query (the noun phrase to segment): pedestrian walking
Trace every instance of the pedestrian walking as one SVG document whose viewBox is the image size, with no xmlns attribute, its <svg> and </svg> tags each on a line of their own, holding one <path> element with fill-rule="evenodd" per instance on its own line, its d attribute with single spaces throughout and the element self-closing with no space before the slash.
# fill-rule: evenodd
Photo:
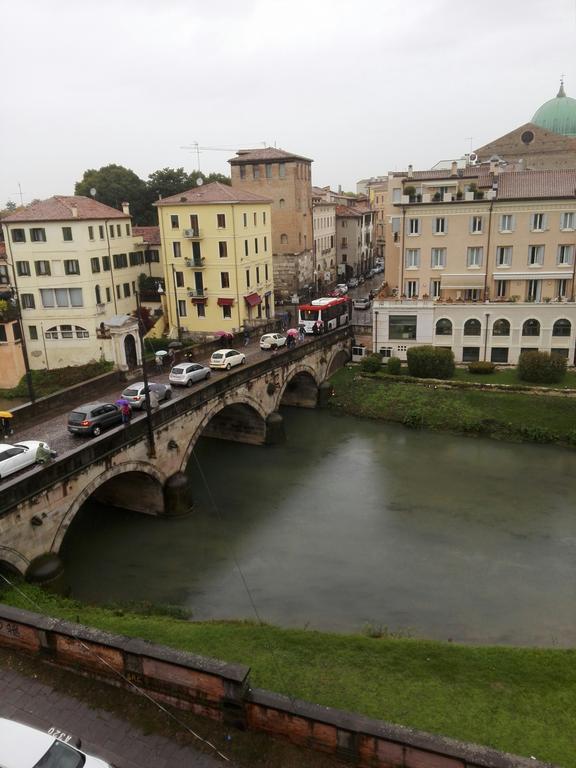
<svg viewBox="0 0 576 768">
<path fill-rule="evenodd" d="M 155 363 L 157 372 L 160 373 L 162 372 L 163 364 L 162 357 L 158 355 L 155 358 Z"/>
<path fill-rule="evenodd" d="M 302 343 L 305 339 L 305 329 L 303 325 L 300 325 L 298 329 L 299 333 L 298 335 L 300 343 L 301 341 Z"/>
<path fill-rule="evenodd" d="M 121 408 L 122 423 L 127 427 L 130 423 L 132 414 L 130 405 L 126 402 Z"/>
<path fill-rule="evenodd" d="M 250 333 L 248 329 L 244 329 L 244 345 L 245 347 L 249 345 L 250 339 Z"/>
</svg>

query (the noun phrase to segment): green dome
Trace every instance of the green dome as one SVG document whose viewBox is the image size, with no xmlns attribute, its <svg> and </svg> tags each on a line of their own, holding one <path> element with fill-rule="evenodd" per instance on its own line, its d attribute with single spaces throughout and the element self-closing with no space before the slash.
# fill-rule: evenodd
<svg viewBox="0 0 576 768">
<path fill-rule="evenodd" d="M 531 122 L 546 130 L 559 134 L 567 136 L 576 136 L 576 99 L 571 98 L 566 96 L 564 89 L 563 83 L 561 83 L 559 92 L 555 98 L 546 102 L 537 110 L 532 119 Z"/>
</svg>

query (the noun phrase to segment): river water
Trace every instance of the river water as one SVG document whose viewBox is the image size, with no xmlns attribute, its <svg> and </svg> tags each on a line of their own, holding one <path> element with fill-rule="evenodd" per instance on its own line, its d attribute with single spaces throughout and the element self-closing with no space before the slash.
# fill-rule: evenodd
<svg viewBox="0 0 576 768">
<path fill-rule="evenodd" d="M 71 527 L 62 550 L 75 597 L 96 602 L 150 601 L 188 607 L 197 619 L 255 618 L 283 626 L 346 632 L 381 630 L 414 636 L 466 642 L 551 646 L 576 646 L 576 452 L 544 446 L 520 445 L 409 430 L 399 426 L 318 411 L 286 409 L 284 413 L 288 440 L 283 446 L 259 447 L 202 439 L 190 466 L 197 503 L 192 517 L 168 521 L 88 503 Z"/>
</svg>

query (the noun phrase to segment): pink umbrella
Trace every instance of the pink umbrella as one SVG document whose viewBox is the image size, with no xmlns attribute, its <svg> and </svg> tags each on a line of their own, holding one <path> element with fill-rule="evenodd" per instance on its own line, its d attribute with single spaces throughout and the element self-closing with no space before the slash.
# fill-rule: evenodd
<svg viewBox="0 0 576 768">
<path fill-rule="evenodd" d="M 299 333 L 298 329 L 292 328 L 291 328 L 286 331 L 286 335 L 289 336 L 297 336 L 300 334 Z"/>
<path fill-rule="evenodd" d="M 234 335 L 229 332 L 225 331 L 217 331 L 215 335 L 220 338 L 223 339 L 232 339 Z"/>
</svg>

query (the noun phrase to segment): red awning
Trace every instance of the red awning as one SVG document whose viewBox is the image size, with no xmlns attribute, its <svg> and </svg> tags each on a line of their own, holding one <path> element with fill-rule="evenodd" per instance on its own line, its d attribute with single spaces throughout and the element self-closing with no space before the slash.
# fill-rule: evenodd
<svg viewBox="0 0 576 768">
<path fill-rule="evenodd" d="M 257 293 L 252 293 L 248 295 L 244 297 L 244 298 L 246 302 L 249 306 L 254 306 L 260 304 L 262 300 L 260 295 Z"/>
<path fill-rule="evenodd" d="M 205 304 L 207 301 L 207 297 L 198 297 L 192 299 L 192 304 L 196 305 L 199 304 Z"/>
<path fill-rule="evenodd" d="M 234 298 L 218 298 L 217 301 L 217 305 L 220 306 L 232 306 L 234 302 Z"/>
</svg>

